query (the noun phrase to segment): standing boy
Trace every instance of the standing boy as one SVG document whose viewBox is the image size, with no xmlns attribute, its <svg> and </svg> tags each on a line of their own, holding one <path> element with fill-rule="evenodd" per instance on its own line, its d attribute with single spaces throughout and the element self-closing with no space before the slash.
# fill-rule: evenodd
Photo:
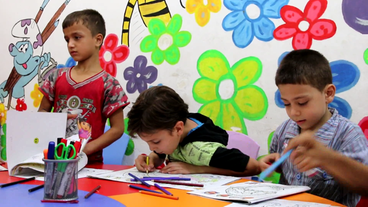
<svg viewBox="0 0 368 207">
<path fill-rule="evenodd" d="M 91 139 L 84 149 L 84 151 L 88 156 L 89 162 L 103 162 L 102 151 L 103 149 L 121 137 L 124 132 L 124 121 L 123 108 L 128 104 L 126 96 L 122 88 L 117 80 L 101 68 L 99 60 L 99 51 L 105 36 L 105 23 L 103 17 L 96 10 L 86 9 L 87 10 L 77 11 L 70 14 L 66 17 L 63 23 L 63 28 L 64 38 L 67 43 L 69 53 L 74 60 L 78 62 L 76 66 L 71 68 L 65 68 L 54 71 L 49 76 L 40 89 L 44 96 L 38 111 L 50 112 L 53 106 L 55 112 L 65 112 L 69 110 L 78 110 L 82 111 L 79 116 L 86 119 L 92 128 Z M 104 134 L 104 130 L 107 118 L 110 119 L 111 128 Z M 76 120 L 73 125 L 69 127 L 78 129 Z"/>
<path fill-rule="evenodd" d="M 270 148 L 270 154 L 261 160 L 261 167 L 264 171 L 269 165 L 265 163 L 272 163 L 278 160 L 291 139 L 306 131 L 312 131 L 315 139 L 322 143 L 323 145 L 365 164 L 368 164 L 368 154 L 367 141 L 359 126 L 338 114 L 336 109 L 327 106 L 333 101 L 336 89 L 332 82 L 332 75 L 329 63 L 325 57 L 316 51 L 305 49 L 307 50 L 295 50 L 286 55 L 280 64 L 276 74 L 275 80 L 280 92 L 282 101 L 284 102 L 286 111 L 290 119 L 286 121 L 275 131 Z M 283 163 L 279 169 L 281 173 L 280 184 L 297 185 L 305 185 L 311 188 L 310 193 L 341 203 L 348 206 L 355 206 L 360 199 L 360 196 L 351 192 L 346 188 L 341 185 L 338 181 L 322 168 L 316 168 L 312 170 L 315 172 L 301 172 L 288 160 Z"/>
<path fill-rule="evenodd" d="M 143 172 L 147 170 L 152 171 L 163 163 L 167 154 L 171 162 L 160 170 L 164 173 L 177 174 L 200 173 L 205 173 L 240 176 L 246 176 L 258 174 L 260 170 L 258 161 L 244 154 L 237 149 L 227 149 L 228 136 L 227 132 L 219 127 L 214 125 L 211 119 L 198 113 L 188 113 L 188 106 L 174 90 L 165 86 L 155 86 L 142 92 L 137 99 L 128 115 L 129 120 L 128 125 L 128 130 L 131 136 L 138 135 L 147 143 L 152 151 L 149 156 L 149 165 L 146 164 L 146 155 L 141 155 L 135 160 L 135 164 L 138 170 Z"/>
</svg>

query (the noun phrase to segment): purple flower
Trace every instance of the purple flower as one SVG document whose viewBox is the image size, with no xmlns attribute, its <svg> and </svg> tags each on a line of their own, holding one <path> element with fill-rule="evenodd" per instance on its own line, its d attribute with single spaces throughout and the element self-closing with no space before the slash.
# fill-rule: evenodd
<svg viewBox="0 0 368 207">
<path fill-rule="evenodd" d="M 152 66 L 147 66 L 147 58 L 144 56 L 137 56 L 134 62 L 134 66 L 126 68 L 124 72 L 124 79 L 128 81 L 127 82 L 126 89 L 128 93 L 134 93 L 137 89 L 139 93 L 140 93 L 147 89 L 147 84 L 150 84 L 154 82 L 157 78 L 157 76 L 158 72 L 156 67 Z"/>
</svg>

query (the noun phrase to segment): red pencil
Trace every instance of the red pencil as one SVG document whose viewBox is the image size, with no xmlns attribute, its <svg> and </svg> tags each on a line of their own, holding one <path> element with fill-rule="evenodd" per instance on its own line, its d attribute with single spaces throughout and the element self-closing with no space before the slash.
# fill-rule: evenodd
<svg viewBox="0 0 368 207">
<path fill-rule="evenodd" d="M 154 182 L 161 183 L 169 184 L 180 185 L 192 186 L 199 187 L 204 187 L 204 185 L 202 184 L 191 183 L 177 182 L 162 180 L 153 180 Z"/>
<path fill-rule="evenodd" d="M 160 197 L 167 198 L 175 200 L 177 200 L 180 198 L 178 197 L 172 196 L 164 194 L 160 194 L 154 193 L 147 191 L 139 191 L 140 193 L 150 195 L 156 196 Z"/>
</svg>

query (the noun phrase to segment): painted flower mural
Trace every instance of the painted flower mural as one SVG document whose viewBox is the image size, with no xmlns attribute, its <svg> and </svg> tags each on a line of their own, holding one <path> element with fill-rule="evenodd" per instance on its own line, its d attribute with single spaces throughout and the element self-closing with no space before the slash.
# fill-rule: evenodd
<svg viewBox="0 0 368 207">
<path fill-rule="evenodd" d="M 24 99 L 17 99 L 17 103 L 16 108 L 17 111 L 23 111 L 27 110 L 27 104 L 26 104 Z"/>
<path fill-rule="evenodd" d="M 368 116 L 365 117 L 360 121 L 358 125 L 359 125 L 367 139 L 368 139 Z"/>
<path fill-rule="evenodd" d="M 0 131 L 1 139 L 0 137 L 1 151 L 0 156 L 2 160 L 6 161 L 7 160 L 6 151 L 6 127 L 7 129 L 6 123 L 2 125 Z"/>
<path fill-rule="evenodd" d="M 211 118 L 215 124 L 226 130 L 240 130 L 242 133 L 247 134 L 247 129 L 244 122 L 244 118 L 250 120 L 259 120 L 266 114 L 268 107 L 268 103 L 267 98 L 264 92 L 260 87 L 253 85 L 259 78 L 262 72 L 262 63 L 257 57 L 249 57 L 241 59 L 231 67 L 225 56 L 220 52 L 216 50 L 208 50 L 199 57 L 197 64 L 197 69 L 201 77 L 194 82 L 192 94 L 194 98 L 198 103 L 203 104 L 198 111 L 199 112 Z"/>
<path fill-rule="evenodd" d="M 74 66 L 76 65 L 76 61 L 71 57 L 69 57 L 66 62 L 65 64 L 59 64 L 57 65 L 57 69 L 65 68 L 69 68 Z"/>
<path fill-rule="evenodd" d="M 286 0 L 224 0 L 224 4 L 226 8 L 232 11 L 223 19 L 222 26 L 225 31 L 233 31 L 232 38 L 235 45 L 240 48 L 244 48 L 248 46 L 253 40 L 254 36 L 258 39 L 262 41 L 269 41 L 273 39 L 273 33 L 275 29 L 275 24 L 269 19 L 271 18 L 276 19 L 280 18 L 280 9 L 284 6 L 290 1 Z"/>
<path fill-rule="evenodd" d="M 311 47 L 313 39 L 318 40 L 322 40 L 330 38 L 336 33 L 336 25 L 334 21 L 329 19 L 320 19 L 327 7 L 327 0 L 310 0 L 305 7 L 303 12 L 297 8 L 289 5 L 284 6 L 281 10 L 281 16 L 285 23 L 274 30 L 274 35 L 275 39 L 280 40 L 284 40 L 292 38 L 292 45 L 295 50 L 300 49 L 308 49 Z"/>
<path fill-rule="evenodd" d="M 6 121 L 7 112 L 3 103 L 0 103 L 0 126 L 4 125 Z"/>
<path fill-rule="evenodd" d="M 342 5 L 342 13 L 345 21 L 350 27 L 359 32 L 362 34 L 368 34 L 368 5 L 366 0 L 343 0 Z"/>
<path fill-rule="evenodd" d="M 106 36 L 104 43 L 101 48 L 99 54 L 99 58 L 101 67 L 107 72 L 113 76 L 116 77 L 117 72 L 117 68 L 116 63 L 120 63 L 126 60 L 129 55 L 129 49 L 126 45 L 122 45 L 118 46 L 118 36 L 115 34 L 110 34 Z"/>
<path fill-rule="evenodd" d="M 332 71 L 333 83 L 336 87 L 336 94 L 332 103 L 329 104 L 330 107 L 336 108 L 341 115 L 349 119 L 351 118 L 352 113 L 352 109 L 350 105 L 347 101 L 342 98 L 338 97 L 337 94 L 348 90 L 355 86 L 359 80 L 360 76 L 360 72 L 357 66 L 349 61 L 343 60 L 336 61 L 330 62 L 330 66 Z M 283 101 L 282 103 L 281 96 L 278 89 L 275 94 L 275 102 L 278 107 L 283 108 L 285 107 Z M 283 58 L 288 52 L 281 54 L 279 61 L 279 65 Z"/>
<path fill-rule="evenodd" d="M 206 6 L 203 1 L 204 0 L 187 0 L 186 4 L 186 8 L 187 12 L 191 14 L 195 13 L 195 18 L 198 25 L 202 27 L 204 26 L 209 22 L 210 18 L 210 12 L 216 13 L 220 11 L 221 7 L 221 0 L 208 0 Z"/>
<path fill-rule="evenodd" d="M 127 93 L 133 93 L 138 90 L 139 94 L 140 93 L 147 89 L 148 85 L 146 84 L 150 84 L 154 82 L 157 78 L 158 72 L 156 67 L 152 66 L 147 66 L 147 58 L 144 56 L 137 56 L 134 62 L 134 66 L 126 68 L 124 72 L 124 79 L 127 80 L 126 89 Z"/>
<path fill-rule="evenodd" d="M 39 107 L 40 104 L 43 97 L 43 95 L 39 90 L 39 85 L 36 83 L 34 86 L 34 90 L 30 92 L 32 93 L 30 94 L 31 98 L 34 100 L 33 103 L 34 107 L 37 107 L 35 108 Z"/>
<path fill-rule="evenodd" d="M 140 47 L 142 52 L 152 52 L 151 57 L 153 63 L 157 65 L 162 64 L 166 60 L 169 64 L 174 65 L 178 63 L 180 58 L 180 52 L 179 47 L 183 47 L 189 44 L 191 40 L 191 33 L 187 31 L 180 31 L 182 24 L 182 18 L 179 14 L 175 14 L 170 21 L 166 27 L 165 23 L 161 20 L 156 18 L 151 20 L 149 23 L 148 28 L 151 35 L 146 36 L 141 42 Z"/>
<path fill-rule="evenodd" d="M 368 63 L 368 49 L 366 49 L 363 55 L 364 60 L 367 65 Z"/>
</svg>

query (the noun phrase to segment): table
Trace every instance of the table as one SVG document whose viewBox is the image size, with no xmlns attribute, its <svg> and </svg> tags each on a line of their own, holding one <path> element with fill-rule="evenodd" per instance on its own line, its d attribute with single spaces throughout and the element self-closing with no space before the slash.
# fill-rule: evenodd
<svg viewBox="0 0 368 207">
<path fill-rule="evenodd" d="M 43 197 L 43 190 L 39 190 L 32 193 L 28 193 L 28 189 L 44 183 L 41 181 L 31 181 L 24 184 L 19 184 L 0 189 L 0 200 L 1 206 L 7 206 L 2 204 L 12 204 L 9 206 L 40 206 L 49 207 L 69 205 L 77 207 L 81 207 L 85 206 L 92 207 L 102 206 L 117 207 L 141 207 L 154 207 L 173 206 L 177 207 L 198 206 L 223 207 L 231 203 L 229 202 L 200 197 L 195 195 L 187 194 L 187 191 L 176 189 L 170 189 L 170 192 L 179 197 L 179 200 L 173 200 L 147 195 L 140 194 L 137 190 L 129 188 L 127 183 L 88 178 L 83 178 L 78 180 L 79 198 L 79 204 L 43 203 L 39 202 Z M 314 202 L 333 205 L 336 206 L 344 206 L 344 205 L 307 193 L 301 193 L 299 194 L 285 197 L 282 199 L 301 201 Z M 95 164 L 85 166 L 91 168 L 115 170 L 121 170 L 131 168 L 131 166 L 96 164 Z M 21 178 L 14 177 L 10 177 L 7 171 L 0 172 L 0 183 L 6 183 L 21 180 Z M 84 195 L 86 194 L 98 185 L 101 185 L 100 190 L 89 198 L 84 200 Z"/>
</svg>

